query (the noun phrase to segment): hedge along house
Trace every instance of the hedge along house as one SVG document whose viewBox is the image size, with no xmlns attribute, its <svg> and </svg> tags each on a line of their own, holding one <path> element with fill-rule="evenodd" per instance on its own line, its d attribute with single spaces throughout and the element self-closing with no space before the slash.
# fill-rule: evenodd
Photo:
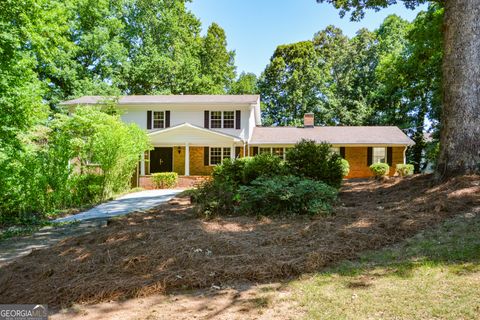
<svg viewBox="0 0 480 320">
<path fill-rule="evenodd" d="M 350 163 L 350 171 L 349 178 L 366 177 L 372 176 L 368 166 L 375 162 L 385 162 L 390 164 L 392 168 L 390 174 L 394 174 L 396 164 L 405 163 L 405 150 L 414 143 L 398 127 L 362 126 L 351 127 L 337 126 L 314 126 L 314 114 L 305 114 L 303 127 L 261 127 L 260 97 L 256 95 L 164 95 L 162 96 L 124 96 L 117 99 L 116 104 L 121 113 L 121 119 L 128 123 L 135 123 L 146 131 L 154 148 L 142 155 L 137 174 L 137 184 L 146 187 L 151 186 L 150 175 L 156 172 L 176 172 L 183 177 L 195 180 L 195 177 L 209 175 L 214 167 L 225 159 L 255 155 L 261 153 L 272 153 L 284 158 L 286 150 L 302 139 L 310 139 L 319 143 L 324 142 L 332 144 L 332 150 L 338 153 Z M 105 97 L 97 96 L 85 96 L 77 99 L 63 102 L 62 105 L 68 107 L 70 112 L 74 112 L 75 108 L 84 105 L 100 105 L 107 101 Z"/>
</svg>

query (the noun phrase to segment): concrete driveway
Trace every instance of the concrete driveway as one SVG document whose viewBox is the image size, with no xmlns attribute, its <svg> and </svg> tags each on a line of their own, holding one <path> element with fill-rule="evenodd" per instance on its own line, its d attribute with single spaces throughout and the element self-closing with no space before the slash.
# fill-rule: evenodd
<svg viewBox="0 0 480 320">
<path fill-rule="evenodd" d="M 116 216 L 123 215 L 136 211 L 146 210 L 168 201 L 183 190 L 169 189 L 162 189 L 160 190 L 147 190 L 128 194 L 111 201 L 102 204 L 82 213 L 54 220 L 54 222 L 65 222 L 80 221 L 98 219 L 105 219 Z"/>
</svg>

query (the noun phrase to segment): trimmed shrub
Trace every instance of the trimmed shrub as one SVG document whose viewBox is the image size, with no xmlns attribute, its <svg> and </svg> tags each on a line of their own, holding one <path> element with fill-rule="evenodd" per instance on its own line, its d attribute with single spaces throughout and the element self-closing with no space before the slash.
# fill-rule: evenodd
<svg viewBox="0 0 480 320">
<path fill-rule="evenodd" d="M 312 215 L 320 213 L 329 213 L 338 193 L 336 189 L 324 183 L 290 175 L 289 176 L 261 177 L 253 181 L 250 186 L 242 186 L 239 190 L 239 198 L 240 202 L 237 211 L 242 214 L 249 215 L 292 215 L 307 214 Z"/>
<path fill-rule="evenodd" d="M 397 164 L 396 167 L 396 173 L 398 173 L 398 175 L 402 177 L 410 175 L 413 175 L 414 171 L 414 165 L 412 164 Z"/>
<path fill-rule="evenodd" d="M 388 164 L 384 163 L 373 163 L 369 168 L 376 178 L 384 177 L 384 176 L 388 175 L 389 171 L 390 168 Z"/>
<path fill-rule="evenodd" d="M 349 176 L 348 175 L 350 171 L 349 162 L 346 160 L 342 158 L 341 161 L 342 171 L 343 177 Z"/>
<path fill-rule="evenodd" d="M 178 174 L 175 172 L 162 172 L 160 173 L 153 173 L 152 175 L 152 179 L 154 184 L 156 188 L 164 189 L 165 188 L 170 188 L 175 187 L 178 181 Z"/>
<path fill-rule="evenodd" d="M 290 174 L 321 181 L 333 187 L 338 188 L 340 187 L 344 174 L 344 168 L 342 165 L 342 158 L 337 154 L 331 152 L 331 145 L 326 143 L 318 144 L 312 140 L 302 140 L 286 153 L 287 166 Z"/>
</svg>

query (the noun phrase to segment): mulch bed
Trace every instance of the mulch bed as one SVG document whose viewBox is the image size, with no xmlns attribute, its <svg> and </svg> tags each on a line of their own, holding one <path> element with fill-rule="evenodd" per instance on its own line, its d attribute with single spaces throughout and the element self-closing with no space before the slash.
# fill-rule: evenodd
<svg viewBox="0 0 480 320">
<path fill-rule="evenodd" d="M 241 282 L 260 283 L 287 279 L 318 270 L 344 259 L 354 259 L 361 251 L 380 248 L 402 240 L 455 215 L 468 212 L 480 204 L 479 176 L 460 177 L 435 186 L 429 176 L 415 176 L 402 179 L 391 179 L 384 182 L 370 181 L 349 181 L 343 187 L 335 214 L 327 217 L 265 218 L 259 220 L 251 217 L 225 217 L 207 221 L 195 217 L 187 198 L 181 198 L 146 213 L 137 213 L 112 221 L 104 228 L 90 234 L 66 239 L 51 248 L 36 251 L 0 269 L 0 302 L 5 303 L 47 303 L 51 308 L 68 307 L 75 303 L 88 304 L 188 289 L 230 285 Z"/>
</svg>

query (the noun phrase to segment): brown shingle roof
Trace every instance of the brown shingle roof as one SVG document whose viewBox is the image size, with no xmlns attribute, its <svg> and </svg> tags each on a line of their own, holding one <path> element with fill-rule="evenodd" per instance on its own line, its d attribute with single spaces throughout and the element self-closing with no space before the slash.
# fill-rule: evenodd
<svg viewBox="0 0 480 320">
<path fill-rule="evenodd" d="M 326 126 L 324 127 L 305 128 L 289 127 L 255 127 L 252 136 L 250 143 L 251 145 L 272 144 L 293 144 L 298 142 L 302 139 L 306 139 L 313 140 L 319 143 L 326 142 L 336 145 L 412 145 L 415 143 L 396 126 Z"/>
<path fill-rule="evenodd" d="M 131 105 L 154 104 L 257 104 L 259 100 L 259 95 L 131 95 L 127 96 L 123 96 L 119 97 L 118 104 L 121 105 Z M 93 104 L 101 103 L 103 101 L 108 98 L 101 96 L 84 96 L 79 98 L 62 102 L 61 105 L 70 105 Z"/>
</svg>

